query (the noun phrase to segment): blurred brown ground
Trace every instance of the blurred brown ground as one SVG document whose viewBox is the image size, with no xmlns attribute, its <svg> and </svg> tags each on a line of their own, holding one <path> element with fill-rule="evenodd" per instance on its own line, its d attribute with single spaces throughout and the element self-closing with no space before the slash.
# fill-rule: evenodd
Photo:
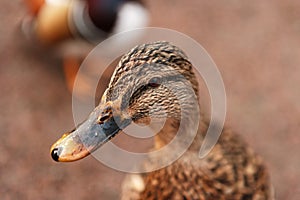
<svg viewBox="0 0 300 200">
<path fill-rule="evenodd" d="M 176 0 L 147 0 L 148 5 L 153 18 L 152 25 L 170 28 L 180 31 L 192 37 L 205 47 L 219 67 L 224 79 L 227 92 L 228 104 L 227 122 L 233 129 L 242 134 L 247 140 L 265 159 L 270 169 L 276 193 L 277 199 L 300 200 L 300 138 L 299 133 L 300 121 L 300 0 L 274 1 L 208 1 L 192 0 L 188 1 Z M 50 58 L 49 52 L 36 51 L 23 45 L 18 30 L 19 22 L 26 13 L 21 0 L 0 2 L 0 110 L 0 199 L 117 199 L 120 186 L 124 174 L 105 167 L 92 157 L 74 163 L 60 164 L 53 162 L 49 155 L 49 147 L 63 132 L 73 128 L 71 104 L 71 96 L 66 88 L 59 60 Z"/>
</svg>

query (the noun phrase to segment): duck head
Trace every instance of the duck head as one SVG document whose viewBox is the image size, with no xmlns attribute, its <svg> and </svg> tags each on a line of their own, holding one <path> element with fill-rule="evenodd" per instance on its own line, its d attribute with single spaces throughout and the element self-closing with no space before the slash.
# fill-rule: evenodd
<svg viewBox="0 0 300 200">
<path fill-rule="evenodd" d="M 190 114 L 195 110 L 195 102 L 197 105 L 198 84 L 190 62 L 185 54 L 177 47 L 167 42 L 160 42 L 151 43 L 140 45 L 134 48 L 122 57 L 112 76 L 108 87 L 102 96 L 100 104 L 95 108 L 86 120 L 72 131 L 63 135 L 51 148 L 51 156 L 56 161 L 74 161 L 85 157 L 100 147 L 125 128 L 132 123 L 143 124 L 150 124 L 151 121 L 158 121 L 161 119 L 172 119 L 179 122 L 182 116 L 186 116 L 189 121 L 194 117 Z"/>
</svg>

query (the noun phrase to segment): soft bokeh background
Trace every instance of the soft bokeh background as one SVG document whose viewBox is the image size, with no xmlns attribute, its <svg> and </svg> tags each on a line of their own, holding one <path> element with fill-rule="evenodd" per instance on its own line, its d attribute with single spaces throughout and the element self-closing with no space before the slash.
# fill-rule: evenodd
<svg viewBox="0 0 300 200">
<path fill-rule="evenodd" d="M 228 100 L 227 122 L 233 129 L 242 134 L 246 139 L 265 159 L 269 167 L 278 199 L 300 200 L 300 160 L 299 156 L 300 148 L 300 34 L 300 0 L 250 1 L 230 0 L 226 1 L 174 0 L 147 0 L 146 2 L 153 18 L 151 25 L 171 28 L 187 34 L 204 46 L 219 67 L 225 82 Z M 51 57 L 49 52 L 36 51 L 22 41 L 18 28 L 19 24 L 26 12 L 21 0 L 0 2 L 0 107 L 0 199 L 118 199 L 122 179 L 124 174 L 105 167 L 92 157 L 74 163 L 60 164 L 53 162 L 49 155 L 49 147 L 63 132 L 73 128 L 71 104 L 71 95 L 66 88 L 60 61 Z"/>
</svg>

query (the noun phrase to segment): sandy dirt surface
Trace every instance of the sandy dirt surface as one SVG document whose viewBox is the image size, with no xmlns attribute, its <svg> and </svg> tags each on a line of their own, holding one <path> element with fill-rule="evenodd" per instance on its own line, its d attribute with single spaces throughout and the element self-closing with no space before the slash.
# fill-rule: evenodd
<svg viewBox="0 0 300 200">
<path fill-rule="evenodd" d="M 152 16 L 152 25 L 175 29 L 188 35 L 204 46 L 219 67 L 226 86 L 228 105 L 227 122 L 233 129 L 242 134 L 246 139 L 266 161 L 271 173 L 277 199 L 300 200 L 300 159 L 299 155 L 300 149 L 300 47 L 300 2 L 296 0 L 278 1 L 216 1 L 148 0 L 147 4 Z M 47 51 L 40 51 L 25 44 L 19 33 L 18 26 L 26 11 L 21 0 L 0 2 L 0 111 L 0 199 L 117 199 L 124 174 L 104 166 L 91 156 L 79 162 L 58 164 L 52 161 L 49 154 L 50 145 L 64 132 L 73 128 L 71 96 L 66 87 L 61 67 L 61 61 L 55 58 Z"/>
</svg>

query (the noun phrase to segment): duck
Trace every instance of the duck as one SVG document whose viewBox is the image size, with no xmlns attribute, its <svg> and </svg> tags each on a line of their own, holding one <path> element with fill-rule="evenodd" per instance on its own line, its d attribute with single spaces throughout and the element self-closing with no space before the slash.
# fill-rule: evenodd
<svg viewBox="0 0 300 200">
<path fill-rule="evenodd" d="M 182 138 L 175 143 L 170 150 L 149 159 L 144 166 L 155 170 L 137 174 L 129 174 L 125 179 L 122 185 L 121 200 L 187 199 L 211 200 L 215 199 L 226 200 L 244 200 L 249 199 L 258 200 L 273 199 L 273 195 L 269 172 L 264 161 L 240 136 L 229 128 L 224 127 L 218 141 L 209 153 L 203 158 L 199 158 L 198 152 L 210 123 L 204 113 L 194 112 L 199 104 L 199 91 L 198 80 L 193 69 L 193 65 L 185 53 L 178 47 L 166 41 L 157 41 L 136 46 L 121 58 L 102 97 L 98 106 L 94 109 L 86 120 L 72 131 L 66 133 L 56 142 L 52 146 L 50 150 L 53 160 L 60 162 L 68 162 L 82 159 L 103 146 L 114 137 L 118 137 L 119 133 L 132 123 L 147 125 L 151 126 L 151 121 L 159 121 L 164 118 L 164 125 L 154 137 L 154 149 L 160 149 L 170 144 L 177 133 L 179 126 L 183 126 Z M 185 137 L 189 137 L 191 125 L 197 123 L 197 129 L 193 140 L 182 155 L 172 163 L 161 168 L 156 167 L 167 158 L 169 154 L 186 145 Z M 150 109 L 154 105 L 158 105 L 160 109 Z M 194 113 L 200 115 L 199 121 L 193 119 L 197 117 Z M 175 96 L 172 87 L 178 89 Z"/>
<path fill-rule="evenodd" d="M 83 0 L 25 0 L 24 3 L 27 8 L 28 12 L 22 20 L 20 25 L 21 33 L 28 45 L 37 47 L 44 51 L 48 49 L 56 57 L 61 58 L 67 86 L 70 92 L 72 92 L 76 75 L 84 59 L 93 49 L 96 45 L 113 35 L 123 32 L 145 27 L 149 24 L 150 18 L 149 12 L 145 3 L 141 0 Z M 113 45 L 126 45 L 141 38 L 143 34 L 133 34 L 127 36 L 127 40 L 123 40 L 113 41 Z M 83 96 L 82 93 L 77 96 Z"/>
<path fill-rule="evenodd" d="M 39 44 L 51 46 L 70 39 L 81 39 L 96 45 L 111 35 L 124 31 L 126 31 L 147 26 L 149 19 L 149 14 L 144 2 L 140 0 L 87 0 L 83 1 L 79 0 L 25 0 L 25 4 L 27 8 L 28 12 L 21 22 L 21 30 L 27 38 L 35 37 Z"/>
</svg>

